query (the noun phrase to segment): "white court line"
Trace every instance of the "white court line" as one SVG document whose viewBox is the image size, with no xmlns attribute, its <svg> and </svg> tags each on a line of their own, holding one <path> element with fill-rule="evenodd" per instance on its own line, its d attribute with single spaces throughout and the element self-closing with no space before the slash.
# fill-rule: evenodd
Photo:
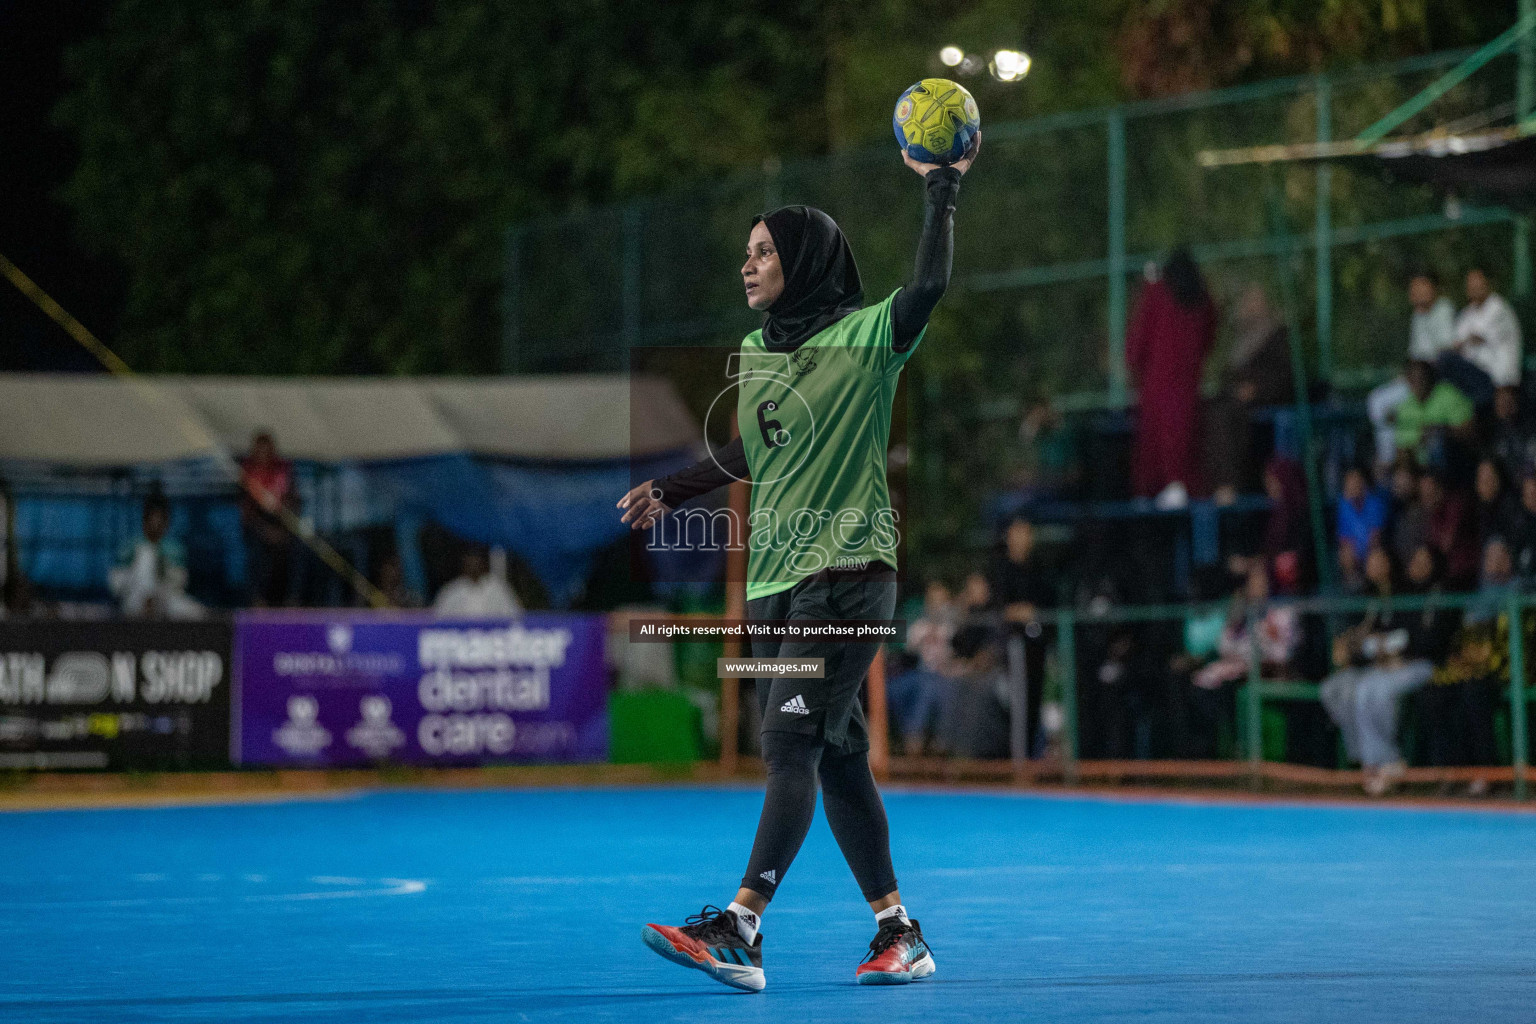
<svg viewBox="0 0 1536 1024">
<path fill-rule="evenodd" d="M 115 899 L 43 901 L 27 903 L 0 903 L 0 910 L 31 910 L 67 907 L 91 907 L 114 908 L 163 905 L 203 904 L 236 902 L 257 903 L 303 901 L 371 897 L 417 895 L 427 890 L 430 880 L 385 878 L 377 881 L 383 888 L 338 889 L 310 892 L 246 895 L 238 897 L 202 896 L 170 896 Z"/>
<path fill-rule="evenodd" d="M 383 879 L 382 881 L 392 887 L 381 890 L 362 890 L 358 889 L 289 894 L 279 894 L 244 897 L 247 902 L 265 902 L 300 901 L 377 896 L 416 895 L 427 889 L 427 881 L 408 879 Z"/>
</svg>

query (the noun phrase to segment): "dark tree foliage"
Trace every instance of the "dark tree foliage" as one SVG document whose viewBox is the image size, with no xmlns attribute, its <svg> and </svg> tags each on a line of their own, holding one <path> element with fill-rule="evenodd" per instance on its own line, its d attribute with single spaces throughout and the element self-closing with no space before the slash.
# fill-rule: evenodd
<svg viewBox="0 0 1536 1024">
<path fill-rule="evenodd" d="M 973 50 L 1024 44 L 1038 59 L 1026 90 L 979 86 L 978 96 L 993 122 L 1054 110 L 1482 40 L 1507 26 L 1515 0 L 1078 0 L 871 0 L 684 0 L 647 4 L 594 0 L 354 0 L 348 4 L 310 0 L 117 0 L 99 32 L 69 53 L 70 92 L 55 115 L 78 145 L 80 160 L 63 191 L 86 244 L 121 266 L 125 296 L 114 344 L 140 370 L 197 372 L 338 373 L 484 372 L 497 368 L 502 232 L 511 222 L 709 178 L 774 157 L 817 155 L 886 135 L 891 97 L 907 82 L 932 71 L 936 46 L 953 41 Z"/>
<path fill-rule="evenodd" d="M 82 157 L 65 191 L 89 243 L 117 257 L 129 284 L 119 344 L 128 361 L 143 370 L 308 373 L 475 372 L 495 368 L 501 232 L 513 220 L 733 167 L 792 144 L 802 129 L 792 116 L 769 115 L 774 91 L 818 94 L 819 57 L 798 47 L 795 5 L 776 5 L 772 20 L 728 2 L 642 5 L 566 0 L 559 3 L 273 0 L 228 4 L 183 0 L 121 0 L 98 36 L 73 50 L 68 64 L 76 86 L 56 115 L 78 140 Z"/>
<path fill-rule="evenodd" d="M 1462 46 L 1493 37 L 1515 21 L 1518 0 L 1150 0 L 1129 5 L 1116 45 L 1123 85 L 1134 96 L 1159 96 L 1220 87 L 1253 78 L 1310 72 L 1362 60 L 1379 60 Z"/>
</svg>

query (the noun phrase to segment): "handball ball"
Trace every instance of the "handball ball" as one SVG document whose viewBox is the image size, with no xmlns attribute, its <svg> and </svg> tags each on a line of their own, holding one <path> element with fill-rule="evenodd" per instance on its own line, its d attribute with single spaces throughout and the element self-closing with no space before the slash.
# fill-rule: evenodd
<svg viewBox="0 0 1536 1024">
<path fill-rule="evenodd" d="M 902 93 L 897 102 L 893 117 L 893 128 L 900 146 L 918 162 L 947 165 L 961 159 L 969 149 L 979 129 L 979 109 L 972 95 L 962 86 L 948 79 L 929 78 L 917 82 Z"/>
</svg>

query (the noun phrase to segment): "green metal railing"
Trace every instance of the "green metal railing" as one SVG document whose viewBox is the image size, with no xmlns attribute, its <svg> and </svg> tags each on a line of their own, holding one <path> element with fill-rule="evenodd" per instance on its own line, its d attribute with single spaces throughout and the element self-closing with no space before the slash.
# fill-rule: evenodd
<svg viewBox="0 0 1536 1024">
<path fill-rule="evenodd" d="M 1079 698 L 1076 657 L 1078 631 L 1084 627 L 1177 621 L 1227 612 L 1230 606 L 1224 602 L 1113 607 L 1098 614 L 1068 607 L 1039 613 L 1040 624 L 1056 627 L 1056 671 L 1063 711 L 1062 759 L 1064 777 L 1074 782 L 1080 753 Z M 1501 613 L 1508 620 L 1508 647 L 1511 765 L 1516 799 L 1525 800 L 1529 794 L 1530 756 L 1527 717 L 1528 687 L 1524 627 L 1536 605 L 1536 595 L 1513 593 L 1503 598 Z M 1255 626 L 1270 606 L 1250 607 L 1245 611 L 1250 639 L 1248 673 L 1236 724 L 1241 751 L 1250 766 L 1249 778 L 1257 785 L 1264 760 L 1261 719 L 1264 697 L 1278 685 L 1264 680 Z M 1426 609 L 1462 610 L 1487 603 L 1477 594 L 1439 594 L 1391 598 L 1310 598 L 1283 602 L 1299 615 L 1337 616 L 1358 615 L 1373 610 L 1414 612 Z"/>
<path fill-rule="evenodd" d="M 1342 388 L 1375 383 L 1403 360 L 1409 320 L 1404 284 L 1419 267 L 1438 269 L 1457 298 L 1460 272 L 1480 264 L 1518 300 L 1528 296 L 1531 279 L 1529 220 L 1503 208 L 1448 202 L 1429 189 L 1299 163 L 1205 169 L 1198 156 L 1213 150 L 1365 138 L 1460 119 L 1511 109 L 1528 124 L 1536 97 L 1536 0 L 1520 0 L 1521 21 L 1488 45 L 1215 91 L 985 124 L 986 154 L 963 188 L 957 218 L 954 282 L 908 375 L 913 438 L 914 564 L 940 560 L 969 543 L 965 529 L 989 491 L 1027 460 L 1017 423 L 1027 405 L 1044 399 L 1060 409 L 1125 408 L 1133 397 L 1125 346 L 1131 303 L 1142 267 L 1187 244 L 1222 305 L 1250 282 L 1261 282 L 1281 307 L 1288 327 L 1315 545 L 1323 566 L 1322 493 L 1306 404 L 1308 380 L 1324 379 Z M 735 345 L 761 321 L 743 305 L 736 272 L 751 215 L 789 201 L 821 205 L 841 223 L 856 250 L 868 297 L 883 298 L 907 278 L 920 221 L 920 193 L 911 173 L 883 146 L 764 166 L 721 182 L 513 226 L 506 234 L 503 365 L 508 372 L 650 368 L 651 348 Z M 701 409 L 714 397 L 717 383 L 673 375 Z M 1213 384 L 1221 353 L 1208 366 Z"/>
</svg>

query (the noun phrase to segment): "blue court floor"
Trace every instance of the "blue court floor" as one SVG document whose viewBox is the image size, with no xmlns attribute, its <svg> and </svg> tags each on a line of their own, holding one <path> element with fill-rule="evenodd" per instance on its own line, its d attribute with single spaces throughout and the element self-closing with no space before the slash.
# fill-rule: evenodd
<svg viewBox="0 0 1536 1024">
<path fill-rule="evenodd" d="M 402 792 L 270 805 L 0 814 L 0 1020 L 9 1022 L 246 1021 L 322 1022 L 721 1021 L 737 1022 L 980 1021 L 1528 1022 L 1536 1018 L 1536 816 L 1480 811 L 1192 804 L 943 793 L 888 794 L 898 870 L 907 902 L 922 922 L 940 967 L 935 979 L 905 988 L 861 989 L 852 977 L 874 925 L 821 819 L 764 922 L 767 992 L 740 995 L 656 957 L 638 939 L 645 920 L 674 921 L 733 894 L 761 803 L 760 792 L 742 788 L 608 791 Z"/>
</svg>

